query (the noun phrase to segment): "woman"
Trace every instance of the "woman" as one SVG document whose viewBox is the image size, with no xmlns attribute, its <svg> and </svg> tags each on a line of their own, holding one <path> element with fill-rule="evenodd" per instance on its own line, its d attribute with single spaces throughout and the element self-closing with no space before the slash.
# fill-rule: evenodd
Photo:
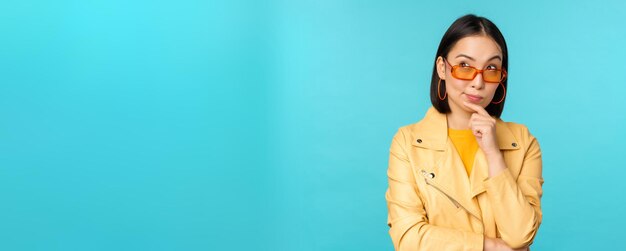
<svg viewBox="0 0 626 251">
<path fill-rule="evenodd" d="M 421 121 L 399 128 L 391 143 L 388 171 L 389 186 L 386 193 L 389 232 L 396 250 L 527 250 L 534 239 L 542 219 L 540 203 L 543 182 L 541 152 L 538 142 L 524 125 L 500 120 L 506 97 L 508 55 L 505 41 L 499 29 L 488 19 L 470 14 L 456 20 L 443 36 L 436 55 L 431 84 L 431 98 L 432 106 Z"/>
</svg>

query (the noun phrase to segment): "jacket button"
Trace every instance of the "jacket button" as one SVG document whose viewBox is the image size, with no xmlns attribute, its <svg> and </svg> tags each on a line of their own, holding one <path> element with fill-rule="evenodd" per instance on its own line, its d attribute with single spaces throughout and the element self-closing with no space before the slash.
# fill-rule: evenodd
<svg viewBox="0 0 626 251">
<path fill-rule="evenodd" d="M 417 143 L 422 143 L 422 140 L 421 139 L 417 139 Z"/>
<path fill-rule="evenodd" d="M 429 178 L 433 179 L 435 176 L 435 174 L 434 173 L 430 173 L 429 176 Z"/>
<path fill-rule="evenodd" d="M 512 146 L 515 147 L 518 145 L 516 143 L 512 143 Z"/>
</svg>

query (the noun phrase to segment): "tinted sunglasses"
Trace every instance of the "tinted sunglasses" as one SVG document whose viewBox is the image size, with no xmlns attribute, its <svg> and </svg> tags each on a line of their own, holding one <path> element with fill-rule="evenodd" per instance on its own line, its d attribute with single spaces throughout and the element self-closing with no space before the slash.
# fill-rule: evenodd
<svg viewBox="0 0 626 251">
<path fill-rule="evenodd" d="M 451 74 L 454 77 L 461 80 L 473 80 L 478 74 L 482 74 L 482 79 L 483 77 L 484 82 L 493 83 L 500 83 L 505 79 L 507 74 L 505 69 L 490 69 L 480 70 L 476 68 L 471 66 L 466 66 L 456 65 L 452 66 L 445 58 L 443 60 L 452 67 Z"/>
</svg>

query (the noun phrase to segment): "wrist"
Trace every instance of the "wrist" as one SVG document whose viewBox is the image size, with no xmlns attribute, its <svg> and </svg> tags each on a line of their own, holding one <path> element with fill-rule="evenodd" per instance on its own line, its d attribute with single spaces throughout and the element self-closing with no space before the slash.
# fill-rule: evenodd
<svg viewBox="0 0 626 251">
<path fill-rule="evenodd" d="M 486 236 L 484 236 L 483 251 L 495 250 L 494 249 L 495 244 L 493 239 Z"/>
<path fill-rule="evenodd" d="M 488 161 L 496 161 L 503 160 L 503 157 L 502 152 L 498 151 L 500 150 L 497 150 L 493 151 L 485 151 L 485 156 Z"/>
<path fill-rule="evenodd" d="M 498 152 L 499 153 L 495 154 L 486 155 L 487 162 L 489 167 L 488 169 L 488 173 L 489 177 L 494 177 L 501 173 L 505 168 L 506 170 L 506 164 L 503 157 L 502 153 Z"/>
</svg>

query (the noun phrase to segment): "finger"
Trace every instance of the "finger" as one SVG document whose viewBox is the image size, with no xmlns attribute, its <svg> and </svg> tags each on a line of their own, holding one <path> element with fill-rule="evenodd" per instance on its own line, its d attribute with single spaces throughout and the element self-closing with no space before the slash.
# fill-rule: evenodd
<svg viewBox="0 0 626 251">
<path fill-rule="evenodd" d="M 491 124 L 479 122 L 480 123 L 476 123 L 472 126 L 470 127 L 473 129 L 481 129 L 481 131 L 486 132 L 488 132 L 492 130 L 492 128 Z"/>
<path fill-rule="evenodd" d="M 474 119 L 470 119 L 470 126 L 475 125 L 486 125 L 491 127 L 495 127 L 496 123 L 490 120 L 480 118 L 476 118 Z"/>
<path fill-rule="evenodd" d="M 470 119 L 474 119 L 483 121 L 491 121 L 495 123 L 496 121 L 497 120 L 490 116 L 492 115 L 485 115 L 477 113 L 472 113 L 470 117 Z"/>
<path fill-rule="evenodd" d="M 491 118 L 488 119 L 484 118 L 484 116 L 473 113 L 477 115 L 476 116 L 472 116 L 469 121 L 468 123 L 468 127 L 472 127 L 481 125 L 482 126 L 495 127 L 496 122 Z"/>
<path fill-rule="evenodd" d="M 466 102 L 468 101 L 463 101 L 463 104 L 469 108 L 475 111 L 480 114 L 485 116 L 489 116 L 490 117 L 489 113 L 482 107 L 478 105 L 472 103 Z"/>
<path fill-rule="evenodd" d="M 489 117 L 486 117 L 482 115 L 476 114 L 478 113 L 473 113 L 473 115 L 471 116 L 469 121 L 470 125 L 476 123 L 485 123 L 495 125 L 496 123 L 496 122 L 493 118 Z"/>
<path fill-rule="evenodd" d="M 481 129 L 474 129 L 473 131 L 473 135 L 477 137 L 482 137 L 482 131 L 479 130 Z"/>
<path fill-rule="evenodd" d="M 464 105 L 469 108 L 473 110 L 477 113 L 481 115 L 490 117 L 490 114 L 482 107 L 476 104 L 471 103 L 466 101 L 463 101 Z"/>
<path fill-rule="evenodd" d="M 490 133 L 493 129 L 493 124 L 492 126 L 489 122 L 483 121 L 475 121 L 470 124 L 470 129 L 480 131 L 483 135 L 488 134 L 492 134 Z"/>
<path fill-rule="evenodd" d="M 478 122 L 480 123 L 476 123 L 471 126 L 470 127 L 473 132 L 480 132 L 482 135 L 491 134 L 493 127 L 491 124 L 482 122 Z"/>
</svg>

